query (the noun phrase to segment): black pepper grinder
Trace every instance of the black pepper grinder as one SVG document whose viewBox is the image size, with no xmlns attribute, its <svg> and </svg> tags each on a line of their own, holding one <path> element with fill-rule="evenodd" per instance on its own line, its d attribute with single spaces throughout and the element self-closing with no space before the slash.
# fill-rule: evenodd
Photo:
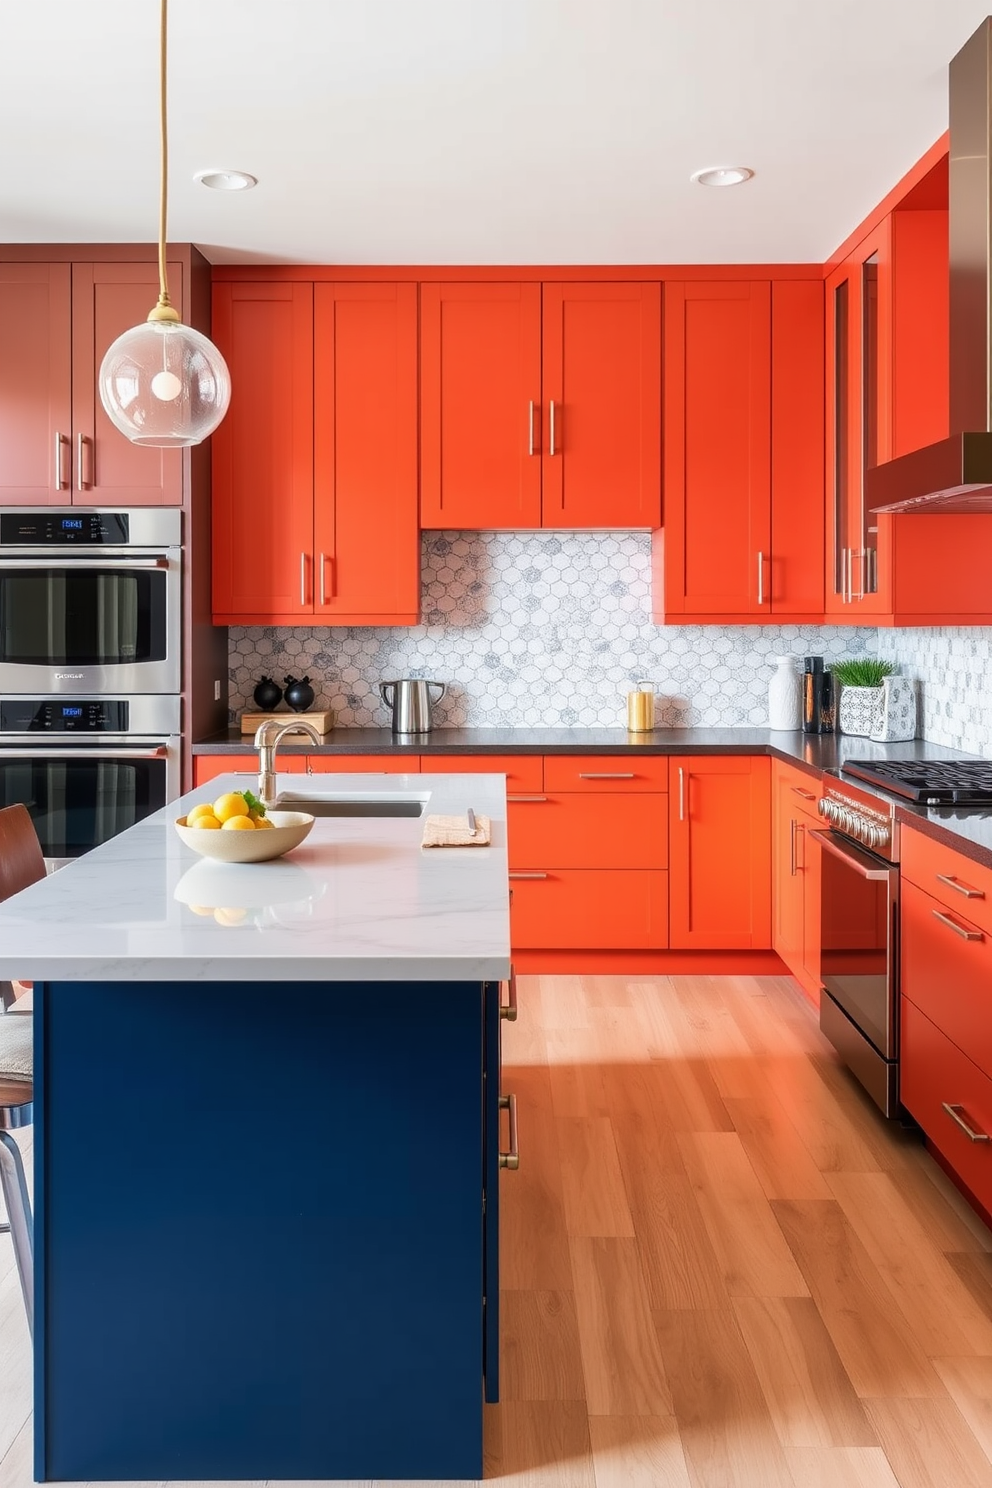
<svg viewBox="0 0 992 1488">
<path fill-rule="evenodd" d="M 832 673 L 823 669 L 823 657 L 807 655 L 804 659 L 803 672 L 803 704 L 802 731 L 808 734 L 826 734 L 834 732 L 834 702 Z"/>
</svg>

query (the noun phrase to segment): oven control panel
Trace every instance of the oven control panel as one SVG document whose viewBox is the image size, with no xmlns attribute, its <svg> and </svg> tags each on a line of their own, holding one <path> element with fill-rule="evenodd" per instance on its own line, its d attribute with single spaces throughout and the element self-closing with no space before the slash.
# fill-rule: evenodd
<svg viewBox="0 0 992 1488">
<path fill-rule="evenodd" d="M 891 810 L 882 810 L 828 787 L 826 793 L 817 804 L 818 813 L 836 830 L 873 851 L 887 858 L 893 857 L 893 819 Z"/>
<path fill-rule="evenodd" d="M 126 733 L 128 729 L 129 702 L 125 700 L 102 699 L 88 700 L 83 698 L 63 700 L 22 698 L 18 697 L 0 699 L 0 734 L 47 733 L 51 734 L 92 733 Z"/>
<path fill-rule="evenodd" d="M 81 511 L 72 513 L 27 511 L 22 514 L 3 513 L 0 517 L 0 544 L 5 547 L 61 547 L 77 545 L 94 546 L 120 546 L 129 543 L 129 513 Z"/>
</svg>

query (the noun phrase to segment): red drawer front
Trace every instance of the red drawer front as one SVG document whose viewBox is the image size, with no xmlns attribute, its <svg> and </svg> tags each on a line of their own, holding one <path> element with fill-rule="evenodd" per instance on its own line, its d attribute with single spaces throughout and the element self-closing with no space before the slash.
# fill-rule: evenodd
<svg viewBox="0 0 992 1488">
<path fill-rule="evenodd" d="M 668 756 L 601 756 L 545 755 L 544 760 L 544 785 L 547 790 L 557 792 L 589 791 L 594 792 L 665 792 L 668 788 Z"/>
<path fill-rule="evenodd" d="M 668 865 L 668 797 L 664 795 L 574 794 L 543 794 L 543 798 L 525 802 L 510 802 L 508 809 L 509 864 L 511 868 L 538 869 L 550 868 L 605 869 L 665 869 Z"/>
<path fill-rule="evenodd" d="M 606 949 L 613 950 L 666 949 L 668 942 L 668 875 L 666 871 L 592 870 L 553 870 L 538 878 L 520 878 L 515 871 L 510 871 L 511 907 L 511 945 L 517 949 Z"/>
<path fill-rule="evenodd" d="M 992 1210 L 992 1141 L 972 1141 L 943 1106 L 945 1102 L 955 1108 L 957 1116 L 978 1135 L 992 1135 L 992 1081 L 905 996 L 901 1002 L 900 1099 L 985 1209 Z"/>
<path fill-rule="evenodd" d="M 426 755 L 421 757 L 421 768 L 424 773 L 479 773 L 502 774 L 506 776 L 506 787 L 508 795 L 516 793 L 540 793 L 543 787 L 543 760 L 541 755 L 524 756 L 516 755 L 486 755 L 473 753 L 465 755 Z"/>
<path fill-rule="evenodd" d="M 901 831 L 901 866 L 902 876 L 939 899 L 979 927 L 992 933 L 992 871 L 920 832 L 904 826 Z"/>
<path fill-rule="evenodd" d="M 953 908 L 923 892 L 913 883 L 903 885 L 902 922 L 901 991 L 985 1072 L 992 1077 L 992 939 Z"/>
<path fill-rule="evenodd" d="M 406 756 L 398 757 L 367 755 L 310 755 L 309 760 L 310 770 L 315 774 L 332 773 L 385 773 L 390 774 L 419 773 L 421 766 L 420 756 Z M 282 759 L 281 755 L 278 764 L 281 769 Z"/>
<path fill-rule="evenodd" d="M 234 772 L 258 779 L 258 755 L 254 752 L 234 755 L 196 755 L 193 760 L 194 785 L 199 786 L 220 775 Z M 279 773 L 304 773 L 306 768 L 306 756 L 289 754 L 283 749 L 277 755 L 277 769 Z"/>
</svg>

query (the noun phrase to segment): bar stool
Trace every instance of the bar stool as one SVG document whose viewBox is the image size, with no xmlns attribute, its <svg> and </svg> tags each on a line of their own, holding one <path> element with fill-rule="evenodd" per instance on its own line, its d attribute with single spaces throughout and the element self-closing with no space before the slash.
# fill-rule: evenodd
<svg viewBox="0 0 992 1488">
<path fill-rule="evenodd" d="M 11 983 L 0 983 L 0 1002 L 4 1010 L 0 1018 L 0 1188 L 10 1223 L 0 1225 L 0 1229 L 11 1234 L 29 1328 L 33 1338 L 33 1222 L 19 1147 L 9 1132 L 30 1125 L 33 1118 L 32 1046 L 33 1018 L 10 1010 L 14 999 Z M 45 877 L 46 869 L 37 834 L 27 809 L 21 803 L 0 810 L 0 900 L 6 899 Z"/>
</svg>

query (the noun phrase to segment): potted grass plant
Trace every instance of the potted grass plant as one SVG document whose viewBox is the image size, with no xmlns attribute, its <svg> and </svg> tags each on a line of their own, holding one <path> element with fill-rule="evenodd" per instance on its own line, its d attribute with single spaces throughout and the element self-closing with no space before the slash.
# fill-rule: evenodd
<svg viewBox="0 0 992 1488">
<path fill-rule="evenodd" d="M 838 728 L 846 734 L 869 736 L 874 729 L 881 705 L 884 679 L 894 673 L 895 667 L 892 663 L 876 658 L 863 657 L 835 663 L 832 668 L 835 681 L 841 688 L 838 712 Z"/>
</svg>

